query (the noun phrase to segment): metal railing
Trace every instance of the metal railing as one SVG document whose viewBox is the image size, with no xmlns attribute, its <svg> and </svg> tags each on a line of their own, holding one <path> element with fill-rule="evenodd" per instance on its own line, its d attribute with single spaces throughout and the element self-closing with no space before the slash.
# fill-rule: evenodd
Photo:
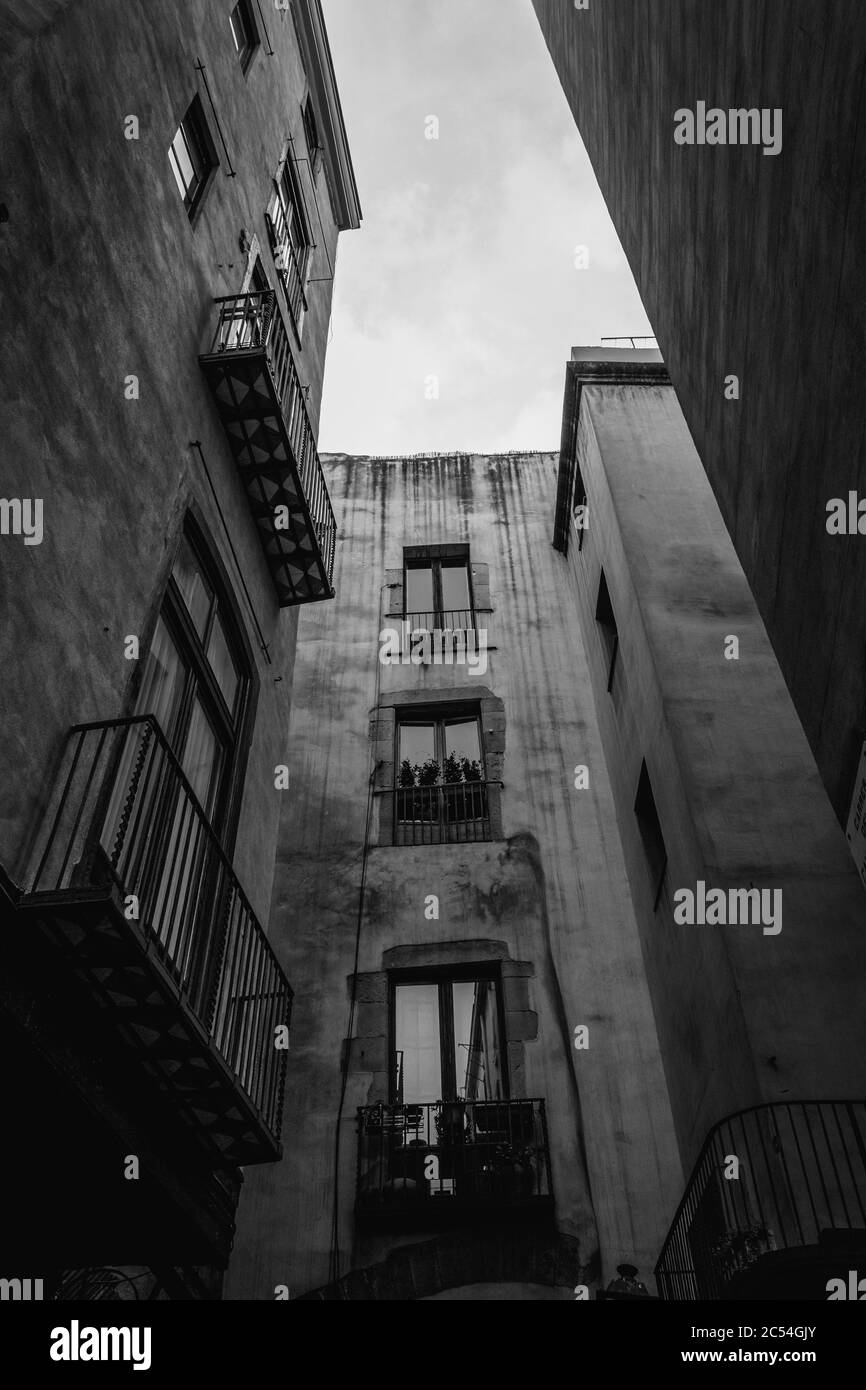
<svg viewBox="0 0 866 1390">
<path fill-rule="evenodd" d="M 359 1135 L 356 1206 L 362 1209 L 403 1209 L 452 1200 L 467 1206 L 531 1204 L 535 1199 L 552 1197 L 552 1187 L 545 1105 L 542 1099 L 468 1100 L 359 1107 L 357 1114 Z"/>
<path fill-rule="evenodd" d="M 403 619 L 410 624 L 411 631 L 445 631 L 458 632 L 475 630 L 476 624 L 474 610 L 442 610 L 426 612 L 406 612 Z"/>
<path fill-rule="evenodd" d="M 303 314 L 308 307 L 304 287 L 304 275 L 294 246 L 289 236 L 287 219 L 281 201 L 277 197 L 272 212 L 266 213 L 266 220 L 269 227 L 273 251 L 280 259 L 278 270 L 283 286 L 289 308 L 297 328 L 300 328 Z"/>
<path fill-rule="evenodd" d="M 490 799 L 488 788 L 500 784 L 481 780 L 475 781 L 394 788 L 394 844 L 402 846 L 491 840 Z"/>
<path fill-rule="evenodd" d="M 658 349 L 658 339 L 653 335 L 636 336 L 632 335 L 620 335 L 611 337 L 601 337 L 602 346 L 621 346 L 635 349 L 639 346 Z"/>
<path fill-rule="evenodd" d="M 32 896 L 63 894 L 74 900 L 113 885 L 136 899 L 135 918 L 173 982 L 178 994 L 188 1004 L 274 1135 L 279 1133 L 287 1053 L 275 1046 L 276 1027 L 289 1024 L 293 991 L 181 766 L 152 715 L 76 726 L 70 732 L 53 800 L 45 820 L 31 891 Z"/>
<path fill-rule="evenodd" d="M 718 1300 L 731 1280 L 769 1252 L 817 1244 L 822 1231 L 866 1227 L 866 1101 L 828 1101 L 766 1104 L 730 1116 L 714 1127 L 704 1144 L 655 1269 L 661 1297 L 673 1300 Z M 738 1159 L 738 1176 L 734 1179 L 731 1159 Z"/>
<path fill-rule="evenodd" d="M 210 349 L 210 355 L 227 352 L 263 353 L 269 365 L 304 499 L 310 514 L 328 578 L 332 581 L 337 528 L 306 405 L 305 395 L 297 374 L 285 326 L 277 303 L 275 290 L 215 298 L 219 313 Z"/>
</svg>

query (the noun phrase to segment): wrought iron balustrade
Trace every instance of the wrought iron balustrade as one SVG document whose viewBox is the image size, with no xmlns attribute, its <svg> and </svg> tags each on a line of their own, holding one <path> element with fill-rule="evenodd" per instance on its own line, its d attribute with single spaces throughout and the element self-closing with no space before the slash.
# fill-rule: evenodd
<svg viewBox="0 0 866 1390">
<path fill-rule="evenodd" d="M 275 292 L 269 290 L 216 298 L 217 319 L 208 350 L 199 357 L 218 405 L 280 597 L 286 605 L 331 597 L 337 529 L 308 411 Z M 276 518 L 281 505 L 288 512 L 288 523 L 281 526 Z"/>
<path fill-rule="evenodd" d="M 356 1208 L 359 1212 L 415 1214 L 426 1221 L 434 1210 L 443 1215 L 487 1209 L 549 1207 L 553 1200 L 545 1106 L 543 1099 L 475 1100 L 406 1103 L 360 1107 L 358 1111 L 358 1155 Z"/>
<path fill-rule="evenodd" d="M 223 849 L 182 768 L 153 716 L 75 726 L 69 733 L 59 779 L 43 826 L 28 901 L 37 907 L 92 902 L 116 889 L 127 907 L 124 939 L 114 923 L 105 958 L 135 962 L 139 958 L 121 944 L 139 932 L 178 1000 L 192 1012 L 272 1136 L 279 1135 L 287 1050 L 275 1046 L 276 1028 L 289 1025 L 292 991 Z M 87 947 L 91 953 L 99 949 L 95 930 Z"/>
<path fill-rule="evenodd" d="M 454 633 L 473 631 L 477 628 L 474 610 L 444 610 L 421 612 L 407 612 L 404 616 L 404 621 L 409 623 L 411 631 L 424 631 L 428 632 L 447 631 Z"/>
<path fill-rule="evenodd" d="M 661 1297 L 672 1300 L 713 1300 L 721 1298 L 732 1281 L 772 1252 L 818 1246 L 826 1232 L 866 1230 L 866 1101 L 826 1101 L 766 1104 L 730 1116 L 714 1127 L 704 1144 L 655 1269 Z M 738 1178 L 729 1180 L 725 1176 L 731 1156 L 739 1160 Z"/>
<path fill-rule="evenodd" d="M 428 785 L 399 786 L 394 789 L 394 844 L 399 845 L 413 845 L 485 841 L 491 839 L 490 792 L 498 783 L 480 780 Z"/>
</svg>

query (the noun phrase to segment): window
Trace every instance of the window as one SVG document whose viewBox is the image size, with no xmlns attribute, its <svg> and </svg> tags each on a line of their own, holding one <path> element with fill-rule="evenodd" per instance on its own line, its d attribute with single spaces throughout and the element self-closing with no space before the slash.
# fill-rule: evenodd
<svg viewBox="0 0 866 1390">
<path fill-rule="evenodd" d="M 645 761 L 643 761 L 639 781 L 636 799 L 634 807 L 650 873 L 654 894 L 653 910 L 657 910 L 667 865 L 667 853 L 650 781 Z"/>
<path fill-rule="evenodd" d="M 155 716 L 210 823 L 219 834 L 231 821 L 229 795 L 238 754 L 239 738 L 249 684 L 247 665 L 233 616 L 202 560 L 201 546 L 191 531 L 183 537 L 145 666 L 136 712 Z"/>
<path fill-rule="evenodd" d="M 392 1102 L 411 1105 L 457 1100 L 474 1101 L 501 1100 L 508 1095 L 498 974 L 491 969 L 470 968 L 411 977 L 394 975 L 391 980 L 392 1050 Z"/>
<path fill-rule="evenodd" d="M 607 689 L 610 693 L 612 688 L 618 651 L 618 631 L 605 576 L 602 570 L 600 579 L 596 613 L 596 619 L 599 625 L 608 661 Z"/>
<path fill-rule="evenodd" d="M 404 551 L 404 600 L 405 616 L 416 629 L 470 629 L 475 627 L 468 548 L 463 547 L 463 553 L 438 555 L 428 550 L 426 554 L 414 554 L 410 551 Z M 461 547 L 451 547 L 459 552 Z"/>
<path fill-rule="evenodd" d="M 275 192 L 266 216 L 275 263 L 286 297 L 296 331 L 300 332 L 304 312 L 307 308 L 305 289 L 312 247 L 312 241 L 300 189 L 291 155 L 289 155 L 275 184 Z"/>
<path fill-rule="evenodd" d="M 243 71 L 247 70 L 258 42 L 258 33 L 248 0 L 239 0 L 230 14 L 230 26 L 237 54 Z"/>
<path fill-rule="evenodd" d="M 579 464 L 576 459 L 574 465 L 575 470 L 574 491 L 572 517 L 578 533 L 578 551 L 582 550 L 583 541 L 587 523 L 587 495 Z"/>
<path fill-rule="evenodd" d="M 309 93 L 303 107 L 303 123 L 312 176 L 315 177 L 319 165 L 321 150 L 317 123 L 311 97 Z"/>
<path fill-rule="evenodd" d="M 187 111 L 175 135 L 168 152 L 171 168 L 189 217 L 192 219 L 201 202 L 213 171 L 218 167 L 218 161 L 199 99 L 196 95 Z"/>
<path fill-rule="evenodd" d="M 481 725 L 477 709 L 465 706 L 428 715 L 408 711 L 397 719 L 395 810 L 395 843 L 399 845 L 490 840 L 490 821 Z"/>
</svg>

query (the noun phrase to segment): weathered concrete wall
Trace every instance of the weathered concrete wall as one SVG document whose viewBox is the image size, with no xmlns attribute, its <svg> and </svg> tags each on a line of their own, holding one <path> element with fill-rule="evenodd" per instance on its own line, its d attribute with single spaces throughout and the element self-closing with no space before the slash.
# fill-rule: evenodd
<svg viewBox="0 0 866 1390">
<path fill-rule="evenodd" d="M 357 1106 L 387 1098 L 382 971 L 409 961 L 502 959 L 514 1094 L 546 1098 L 559 1232 L 578 1247 L 577 1266 L 589 1265 L 599 1244 L 605 1281 L 620 1261 L 633 1259 L 647 1278 L 682 1187 L 682 1176 L 574 599 L 563 563 L 548 541 L 557 465 L 552 455 L 398 461 L 335 457 L 325 467 L 345 533 L 337 555 L 340 604 L 301 615 L 290 743 L 292 790 L 285 802 L 271 932 L 289 962 L 295 997 L 282 1163 L 247 1175 L 227 1291 L 229 1298 L 272 1298 L 279 1283 L 298 1296 L 328 1283 L 334 1177 L 334 1144 L 363 864 L 367 795 L 378 750 L 376 710 L 399 690 L 489 691 L 504 707 L 502 838 L 493 843 L 405 848 L 380 845 L 374 810 L 359 954 L 361 976 L 340 1138 L 339 1231 L 343 1270 L 376 1268 L 400 1242 L 422 1242 L 429 1233 L 359 1237 L 353 1223 Z M 381 667 L 378 634 L 391 607 L 387 573 L 401 567 L 403 545 L 469 542 L 473 565 L 489 565 L 489 625 L 496 644 L 484 676 L 462 667 Z M 453 1285 L 499 1280 L 476 1264 L 453 1273 Z M 433 1276 L 422 1260 L 400 1289 L 427 1289 Z M 575 1052 L 572 1034 L 578 1023 L 590 1026 L 590 1049 Z M 574 790 L 575 765 L 592 767 L 589 790 Z M 440 897 L 439 921 L 425 920 L 426 895 Z M 527 1270 L 501 1278 L 535 1281 Z"/>
<path fill-rule="evenodd" d="M 725 1114 L 762 1101 L 862 1095 L 866 1074 L 866 1027 L 861 1006 L 865 954 L 863 893 L 743 574 L 671 387 L 585 383 L 582 392 L 576 452 L 590 510 L 581 549 L 573 531 L 568 558 L 587 648 L 667 1076 L 685 1165 L 690 1166 L 709 1127 Z M 701 879 L 710 887 L 782 889 L 782 931 L 766 936 L 760 925 L 676 925 L 673 893 Z M 634 808 L 642 759 L 646 761 L 670 862 L 657 911 Z M 595 618 L 600 572 L 603 567 L 618 627 L 619 649 L 613 694 L 607 694 L 608 659 Z M 739 638 L 739 660 L 725 660 L 726 637 Z"/>
<path fill-rule="evenodd" d="M 0 862 L 19 881 L 66 731 L 73 723 L 121 716 L 134 701 L 137 667 L 123 658 L 123 636 L 137 633 L 145 651 L 177 544 L 182 515 L 190 500 L 198 505 L 233 584 L 257 661 L 261 686 L 235 865 L 259 915 L 267 916 L 279 805 L 272 769 L 284 760 L 297 614 L 280 612 L 247 503 L 197 358 L 213 325 L 213 297 L 241 290 L 247 259 L 238 246 L 242 228 L 261 243 L 263 263 L 276 284 L 263 217 L 287 135 L 305 153 L 300 106 L 307 86 L 290 16 L 265 7 L 274 58 L 260 48 L 245 76 L 239 67 L 228 23 L 229 1 L 92 0 L 62 9 L 36 39 L 23 41 L 2 71 L 8 91 L 0 122 L 9 221 L 1 227 L 4 326 L 1 354 L 2 495 L 44 500 L 44 540 L 28 548 L 20 537 L 0 536 L 0 702 L 4 739 L 0 803 Z M 237 177 L 218 171 L 194 227 L 187 218 L 169 167 L 167 147 L 197 90 L 223 162 L 211 109 L 194 64 L 203 62 Z M 297 366 L 316 425 L 330 306 L 331 282 L 312 284 Z M 263 658 L 206 475 L 189 441 L 199 439 L 274 664 Z M 322 227 L 310 202 L 316 242 L 311 275 L 325 275 L 334 258 L 336 231 L 321 170 L 317 188 Z M 124 139 L 124 120 L 131 113 L 140 121 L 140 139 Z M 140 400 L 125 400 L 126 375 L 139 376 Z"/>
<path fill-rule="evenodd" d="M 671 377 L 839 818 L 844 821 L 866 726 L 866 612 L 866 540 L 826 534 L 826 502 L 856 489 L 866 496 L 863 448 L 866 402 L 858 377 L 864 353 L 866 146 L 861 97 L 866 49 L 866 7 L 858 0 L 595 0 L 583 11 L 564 0 L 533 0 L 546 40 L 669 368 Z M 783 146 L 776 157 L 750 146 L 681 146 L 674 143 L 674 111 L 702 102 L 718 108 L 782 108 Z M 741 400 L 725 400 L 725 378 L 739 376 Z"/>
</svg>

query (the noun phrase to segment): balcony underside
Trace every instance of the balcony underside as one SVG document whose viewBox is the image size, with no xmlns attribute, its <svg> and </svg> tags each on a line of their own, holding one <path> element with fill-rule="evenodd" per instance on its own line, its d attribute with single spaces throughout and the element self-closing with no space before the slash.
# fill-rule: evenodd
<svg viewBox="0 0 866 1390">
<path fill-rule="evenodd" d="M 281 1145 L 245 1093 L 194 1013 L 182 998 L 176 974 L 141 928 L 141 924 L 125 918 L 121 899 L 114 893 L 86 889 L 56 893 L 41 893 L 22 900 L 18 910 L 26 923 L 37 925 L 103 1009 L 117 1038 L 130 1050 L 140 1066 L 179 1105 L 190 1124 L 227 1164 L 245 1164 L 272 1161 L 281 1156 Z"/>
<path fill-rule="evenodd" d="M 551 1195 L 536 1195 L 514 1198 L 442 1196 L 434 1197 L 407 1192 L 402 1194 L 397 1186 L 393 1195 L 378 1200 L 371 1198 L 356 1200 L 355 1219 L 359 1230 L 438 1230 L 458 1226 L 482 1226 L 494 1224 L 501 1229 L 503 1225 L 512 1226 L 553 1224 L 554 1200 Z"/>
<path fill-rule="evenodd" d="M 312 519 L 265 352 L 245 349 L 203 355 L 199 359 L 216 403 L 237 465 L 282 608 L 327 599 L 334 596 L 320 539 Z M 278 507 L 288 508 L 288 524 L 283 530 L 275 527 L 275 514 Z"/>
</svg>

